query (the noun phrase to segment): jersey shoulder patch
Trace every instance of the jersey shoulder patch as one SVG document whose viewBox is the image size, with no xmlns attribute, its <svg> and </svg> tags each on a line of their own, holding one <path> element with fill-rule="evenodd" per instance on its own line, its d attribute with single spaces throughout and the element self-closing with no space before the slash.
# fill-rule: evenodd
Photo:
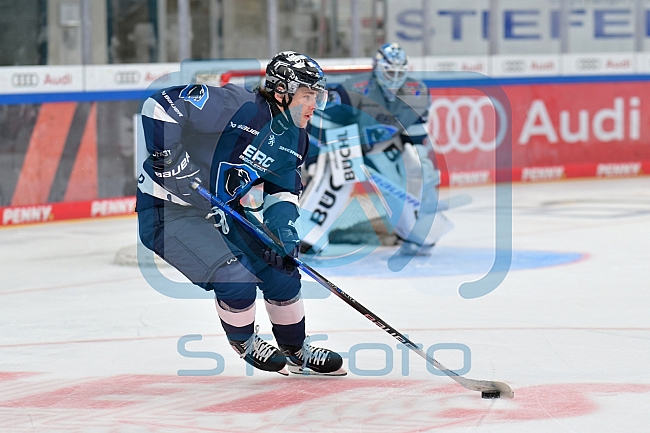
<svg viewBox="0 0 650 433">
<path fill-rule="evenodd" d="M 418 96 L 427 94 L 427 87 L 422 82 L 414 81 L 406 81 L 403 85 L 398 92 L 399 95 L 411 95 Z"/>
<path fill-rule="evenodd" d="M 207 86 L 202 84 L 191 84 L 182 89 L 179 95 L 180 98 L 184 100 L 189 102 L 195 106 L 200 110 L 202 109 L 209 98 L 209 91 Z"/>
<path fill-rule="evenodd" d="M 352 87 L 353 91 L 365 95 L 369 93 L 370 87 L 370 82 L 369 80 L 365 80 L 353 84 Z"/>
</svg>

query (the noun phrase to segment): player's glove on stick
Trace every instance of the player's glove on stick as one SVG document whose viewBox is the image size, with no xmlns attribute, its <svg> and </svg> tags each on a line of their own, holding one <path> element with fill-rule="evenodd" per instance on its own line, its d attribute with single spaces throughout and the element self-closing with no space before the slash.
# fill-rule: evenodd
<svg viewBox="0 0 650 433">
<path fill-rule="evenodd" d="M 267 248 L 263 251 L 263 260 L 274 268 L 284 271 L 289 275 L 293 274 L 296 270 L 295 264 L 291 257 L 298 257 L 300 243 L 300 239 L 294 225 L 296 211 L 294 205 L 290 203 L 278 203 L 269 208 L 265 213 L 265 224 L 271 231 L 282 243 L 282 248 L 275 249 Z"/>
</svg>

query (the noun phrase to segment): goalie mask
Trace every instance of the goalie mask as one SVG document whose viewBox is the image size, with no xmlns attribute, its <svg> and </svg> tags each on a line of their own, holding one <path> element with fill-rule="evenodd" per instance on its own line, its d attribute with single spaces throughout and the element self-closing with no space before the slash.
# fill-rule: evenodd
<svg viewBox="0 0 650 433">
<path fill-rule="evenodd" d="M 378 82 L 383 88 L 392 89 L 398 89 L 403 85 L 406 80 L 406 76 L 408 69 L 408 58 L 405 51 L 396 43 L 387 43 L 380 47 L 374 57 L 373 62 L 373 72 Z"/>
<path fill-rule="evenodd" d="M 325 89 L 325 77 L 321 68 L 318 63 L 308 56 L 292 51 L 285 51 L 274 56 L 267 66 L 266 73 L 265 90 L 270 93 L 276 93 L 282 95 L 289 95 L 290 100 L 299 87 L 304 87 L 317 92 L 316 99 L 317 108 L 323 110 L 327 102 L 327 92 Z"/>
</svg>

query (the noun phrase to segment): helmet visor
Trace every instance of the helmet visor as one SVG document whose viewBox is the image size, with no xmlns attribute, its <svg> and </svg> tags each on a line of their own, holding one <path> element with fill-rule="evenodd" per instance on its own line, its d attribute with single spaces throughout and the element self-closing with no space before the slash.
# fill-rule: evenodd
<svg viewBox="0 0 650 433">
<path fill-rule="evenodd" d="M 328 92 L 318 83 L 312 86 L 295 81 L 288 83 L 288 93 L 294 95 L 299 87 L 304 87 L 316 93 L 311 94 L 310 99 L 312 96 L 315 100 L 316 108 L 319 110 L 324 110 L 328 101 Z"/>
<path fill-rule="evenodd" d="M 320 90 L 317 90 L 316 99 L 316 105 L 318 110 L 324 110 L 327 104 L 328 100 L 328 94 L 327 90 L 322 89 L 318 89 Z"/>
</svg>

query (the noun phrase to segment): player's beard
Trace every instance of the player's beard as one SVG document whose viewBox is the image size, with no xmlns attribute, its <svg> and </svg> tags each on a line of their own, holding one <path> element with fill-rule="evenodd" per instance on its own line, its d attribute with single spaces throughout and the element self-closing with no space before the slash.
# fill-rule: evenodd
<svg viewBox="0 0 650 433">
<path fill-rule="evenodd" d="M 297 105 L 299 106 L 290 107 L 289 110 L 291 117 L 291 118 L 293 122 L 297 127 L 301 128 L 305 127 L 302 125 L 303 117 L 303 106 L 301 105 Z"/>
</svg>

